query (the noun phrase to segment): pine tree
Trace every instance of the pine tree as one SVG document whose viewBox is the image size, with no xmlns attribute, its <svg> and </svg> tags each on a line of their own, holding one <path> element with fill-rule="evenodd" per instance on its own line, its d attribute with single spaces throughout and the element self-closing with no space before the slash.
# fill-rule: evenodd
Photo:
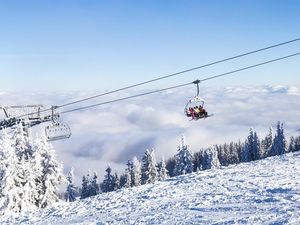
<svg viewBox="0 0 300 225">
<path fill-rule="evenodd" d="M 124 178 L 124 183 L 123 187 L 126 188 L 130 188 L 132 184 L 131 177 L 131 172 L 127 169 L 126 168 L 124 175 L 123 180 Z"/>
<path fill-rule="evenodd" d="M 265 158 L 269 156 L 271 156 L 271 150 L 273 143 L 273 130 L 271 126 L 269 129 L 269 132 L 266 136 L 262 141 L 261 147 L 262 149 L 262 154 L 261 158 Z"/>
<path fill-rule="evenodd" d="M 98 177 L 96 172 L 94 172 L 93 177 L 91 181 L 90 192 L 90 196 L 93 196 L 99 194 L 99 188 L 98 181 Z"/>
<path fill-rule="evenodd" d="M 175 172 L 176 160 L 175 156 L 174 156 L 170 158 L 166 161 L 166 168 L 169 173 L 170 178 L 171 177 L 176 176 Z"/>
<path fill-rule="evenodd" d="M 202 153 L 203 157 L 202 155 L 203 161 L 202 159 L 202 164 L 201 168 L 204 170 L 218 168 L 220 167 L 220 161 L 219 163 L 218 153 L 216 148 L 209 148 L 205 150 Z"/>
<path fill-rule="evenodd" d="M 85 175 L 83 175 L 82 179 L 81 188 L 81 192 L 80 199 L 83 199 L 88 197 L 88 181 Z"/>
<path fill-rule="evenodd" d="M 39 182 L 40 190 L 39 188 L 38 207 L 43 208 L 50 206 L 54 203 L 59 201 L 58 194 L 58 185 L 62 183 L 65 179 L 62 173 L 62 164 L 57 161 L 55 151 L 52 145 L 47 141 L 47 136 L 43 135 L 36 141 L 34 146 L 35 152 L 40 155 L 35 157 L 39 158 L 38 166 L 40 166 L 42 172 L 41 176 L 36 178 Z"/>
<path fill-rule="evenodd" d="M 128 182 L 127 181 L 127 177 L 124 172 L 122 175 L 121 173 L 120 180 L 120 188 L 125 188 L 126 185 L 127 187 Z"/>
<path fill-rule="evenodd" d="M 292 135 L 290 138 L 289 148 L 288 146 L 288 151 L 286 152 L 294 152 L 295 146 L 295 139 Z"/>
<path fill-rule="evenodd" d="M 253 156 L 252 159 L 255 160 L 259 160 L 261 157 L 262 153 L 260 145 L 260 141 L 256 132 L 254 132 L 253 141 L 253 145 L 254 149 L 253 150 L 253 154 L 252 152 Z"/>
<path fill-rule="evenodd" d="M 19 123 L 16 128 L 14 132 L 13 137 L 14 142 L 13 145 L 15 149 L 16 154 L 19 160 L 25 159 L 24 160 L 26 161 L 30 159 L 33 153 L 33 150 L 29 142 L 23 123 Z"/>
<path fill-rule="evenodd" d="M 296 152 L 296 151 L 300 151 L 300 136 L 298 136 L 297 138 L 296 136 L 294 143 L 294 147 L 293 151 Z"/>
<path fill-rule="evenodd" d="M 80 199 L 83 199 L 89 197 L 88 188 L 88 180 L 86 176 L 84 175 L 82 179 L 82 183 L 81 194 Z"/>
<path fill-rule="evenodd" d="M 229 162 L 227 163 L 232 164 L 238 164 L 240 162 L 239 157 L 239 153 L 238 144 L 233 142 L 232 141 L 229 145 Z"/>
<path fill-rule="evenodd" d="M 189 146 L 185 144 L 185 139 L 184 135 L 182 135 L 180 144 L 178 147 L 178 152 L 176 156 L 175 174 L 178 175 L 180 175 L 190 173 L 194 172 L 193 171 L 193 156 Z"/>
<path fill-rule="evenodd" d="M 156 181 L 157 177 L 157 172 L 155 156 L 154 151 L 150 151 L 147 149 L 143 157 L 142 161 L 142 163 L 143 161 L 141 170 L 142 172 L 142 176 L 141 178 L 142 184 L 146 184 L 153 183 Z"/>
<path fill-rule="evenodd" d="M 114 185 L 114 190 L 117 190 L 121 188 L 120 181 L 120 179 L 117 172 L 115 172 L 114 178 L 114 182 L 113 187 Z"/>
<path fill-rule="evenodd" d="M 134 157 L 132 161 L 132 175 L 131 180 L 132 186 L 140 186 L 141 184 L 141 164 L 139 160 L 135 157 Z"/>
<path fill-rule="evenodd" d="M 112 175 L 112 171 L 110 166 L 108 166 L 106 170 L 105 169 L 106 173 L 106 174 L 103 181 L 101 185 L 101 188 L 102 192 L 110 192 L 116 190 L 115 184 L 116 185 L 115 181 L 115 177 Z"/>
<path fill-rule="evenodd" d="M 253 131 L 253 128 L 250 128 L 249 134 L 245 143 L 245 146 L 243 150 L 242 158 L 242 162 L 247 162 L 256 160 L 260 159 L 260 143 L 256 132 Z"/>
<path fill-rule="evenodd" d="M 128 174 L 129 178 L 127 178 L 128 182 L 129 183 L 124 186 L 129 187 L 133 187 L 134 185 L 134 175 L 133 162 L 130 160 L 128 160 L 126 166 L 127 164 L 126 172 L 125 174 L 129 173 Z"/>
<path fill-rule="evenodd" d="M 287 149 L 286 148 L 286 141 L 284 133 L 283 124 L 282 124 L 279 122 L 278 121 L 277 127 L 277 131 L 275 135 L 273 144 L 271 150 L 271 156 L 278 155 L 282 155 L 282 154 L 286 153 Z"/>
<path fill-rule="evenodd" d="M 228 166 L 229 164 L 229 159 L 228 161 L 229 155 L 229 146 L 226 144 L 222 145 L 216 145 L 213 147 L 217 150 L 218 154 L 219 160 L 222 166 Z"/>
<path fill-rule="evenodd" d="M 201 149 L 199 152 L 195 152 L 193 155 L 193 172 L 197 172 L 201 170 L 202 158 L 200 153 Z M 168 160 L 167 162 L 167 167 L 168 165 Z"/>
<path fill-rule="evenodd" d="M 23 123 L 19 123 L 14 131 L 13 138 L 13 146 L 15 149 L 15 153 L 17 157 L 16 169 L 19 185 L 21 188 L 19 192 L 20 198 L 23 200 L 19 206 L 21 211 L 28 210 L 37 205 L 38 194 L 36 181 L 36 175 L 33 170 L 35 167 L 35 161 L 33 157 L 33 148 L 28 139 L 27 134 Z"/>
<path fill-rule="evenodd" d="M 74 174 L 74 170 L 75 169 L 71 168 L 70 173 L 69 171 L 67 178 L 66 176 L 67 182 L 67 188 L 65 194 L 65 200 L 68 202 L 72 202 L 76 200 L 76 197 L 78 193 L 77 194 L 77 189 L 74 184 L 73 182 Z"/>
<path fill-rule="evenodd" d="M 158 179 L 159 181 L 163 181 L 167 179 L 168 177 L 168 170 L 167 172 L 165 161 L 163 157 L 162 160 L 158 165 Z"/>
<path fill-rule="evenodd" d="M 23 211 L 23 205 L 22 201 L 23 187 L 22 183 L 23 179 L 20 179 L 18 173 L 18 159 L 16 155 L 15 149 L 12 147 L 14 143 L 10 136 L 6 132 L 4 129 L 1 136 L 0 147 L 0 189 L 0 214 L 3 214 L 13 212 L 17 213 Z"/>
<path fill-rule="evenodd" d="M 239 163 L 242 162 L 242 157 L 244 146 L 244 142 L 243 144 L 240 140 L 236 143 L 235 144 L 235 148 L 237 152 L 238 157 L 238 161 Z"/>
</svg>

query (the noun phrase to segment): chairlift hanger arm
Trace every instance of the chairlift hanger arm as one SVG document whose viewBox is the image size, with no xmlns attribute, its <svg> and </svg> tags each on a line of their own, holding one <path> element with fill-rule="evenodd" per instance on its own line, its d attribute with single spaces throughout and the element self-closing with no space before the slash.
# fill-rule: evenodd
<svg viewBox="0 0 300 225">
<path fill-rule="evenodd" d="M 199 96 L 199 90 L 200 92 L 199 85 L 201 81 L 201 80 L 198 79 L 192 82 L 197 85 L 197 95 L 195 96 Z"/>
</svg>

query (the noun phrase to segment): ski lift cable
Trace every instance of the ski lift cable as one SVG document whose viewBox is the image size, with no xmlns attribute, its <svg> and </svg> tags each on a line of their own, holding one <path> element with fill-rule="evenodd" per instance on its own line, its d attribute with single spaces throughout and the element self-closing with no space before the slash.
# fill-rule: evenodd
<svg viewBox="0 0 300 225">
<path fill-rule="evenodd" d="M 156 93 L 169 90 L 178 88 L 186 86 L 193 84 L 193 82 L 188 82 L 190 83 L 186 83 L 170 87 L 157 90 L 152 91 L 126 97 L 120 98 L 113 100 L 108 101 L 95 104 L 86 106 L 73 109 L 61 112 L 59 113 L 62 114 L 68 113 L 72 112 L 86 109 L 91 108 L 98 106 L 104 105 L 117 102 L 126 100 L 139 97 Z"/>
<path fill-rule="evenodd" d="M 192 82 L 182 84 L 170 87 L 152 91 L 126 97 L 122 98 L 120 98 L 108 101 L 90 105 L 73 109 L 61 112 L 60 114 L 64 114 L 68 113 L 82 110 L 99 106 L 117 102 L 126 100 L 139 97 L 156 93 L 164 91 L 178 88 L 194 84 L 199 84 L 199 83 L 225 76 L 236 73 L 253 68 L 279 61 L 289 58 L 299 55 L 300 55 L 300 52 L 297 53 L 278 58 L 267 61 L 249 66 L 245 67 L 235 70 L 220 74 L 213 76 L 208 77 L 201 80 L 196 80 Z"/>
<path fill-rule="evenodd" d="M 256 67 L 271 63 L 278 61 L 280 61 L 289 58 L 299 55 L 300 55 L 300 52 L 296 53 L 289 55 L 278 58 L 271 60 L 260 63 L 253 65 L 242 68 L 225 73 L 209 77 L 205 78 L 199 81 L 202 82 L 213 79 L 228 75 L 234 73 L 235 73 L 246 70 Z"/>
<path fill-rule="evenodd" d="M 58 108 L 62 108 L 67 106 L 75 104 L 89 100 L 107 95 L 122 91 L 133 88 L 139 86 L 140 86 L 157 81 L 171 77 L 179 75 L 196 70 L 207 67 L 211 66 L 225 62 L 235 59 L 239 58 L 267 50 L 285 45 L 295 42 L 300 41 L 300 38 L 296 38 L 291 40 L 272 45 L 262 48 L 244 53 L 234 56 L 202 65 L 197 67 L 192 68 L 178 72 L 163 76 L 157 78 L 142 82 L 132 85 L 110 91 L 96 95 L 81 99 L 71 102 L 60 105 L 55 106 L 56 110 Z M 20 118 L 35 114 L 37 112 L 33 112 L 28 114 L 20 115 L 15 118 Z M 53 110 L 53 107 L 50 108 L 42 110 L 40 110 L 40 113 L 47 112 Z"/>
<path fill-rule="evenodd" d="M 295 42 L 300 41 L 300 37 L 295 39 L 291 40 L 273 45 L 248 52 L 216 61 L 199 66 L 178 72 L 163 76 L 153 79 L 142 82 L 132 85 L 131 85 L 111 91 L 96 95 L 78 100 L 60 105 L 56 106 L 59 108 L 75 104 L 92 99 L 100 97 L 129 89 L 139 86 L 158 81 L 164 79 L 180 75 L 189 72 L 203 68 L 211 66 L 242 57 L 260 52 L 264 51 L 284 45 L 286 45 Z"/>
</svg>

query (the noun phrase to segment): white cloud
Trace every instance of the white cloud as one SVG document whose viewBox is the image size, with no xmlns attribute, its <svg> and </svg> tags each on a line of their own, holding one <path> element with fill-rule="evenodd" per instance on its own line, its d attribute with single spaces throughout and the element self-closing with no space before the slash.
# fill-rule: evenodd
<svg viewBox="0 0 300 225">
<path fill-rule="evenodd" d="M 185 134 L 188 143 L 194 151 L 215 144 L 238 139 L 244 140 L 250 127 L 254 128 L 262 138 L 266 134 L 270 125 L 275 125 L 278 120 L 284 122 L 287 135 L 294 135 L 300 127 L 300 103 L 299 98 L 300 86 L 263 86 L 257 87 L 249 86 L 245 87 L 209 88 L 202 87 L 201 93 L 206 100 L 207 111 L 215 114 L 213 117 L 198 121 L 190 121 L 183 114 L 185 104 L 195 93 L 194 89 L 181 89 L 150 95 L 97 108 L 63 115 L 62 120 L 72 128 L 72 137 L 68 140 L 55 142 L 54 145 L 57 150 L 57 155 L 64 163 L 66 170 L 73 166 L 80 182 L 80 176 L 85 173 L 89 168 L 98 172 L 101 178 L 107 165 L 109 164 L 120 171 L 124 168 L 126 161 L 134 156 L 141 158 L 146 148 L 154 148 L 159 159 L 164 155 L 166 159 L 176 153 L 180 135 Z M 28 94 L 14 93 L 4 93 L 0 96 L 0 100 L 3 105 L 32 104 L 43 104 L 52 105 L 61 104 L 91 95 L 96 93 L 73 93 L 67 94 L 55 93 L 51 94 L 33 93 Z M 115 99 L 137 93 L 132 91 L 122 95 L 114 94 Z M 105 101 L 100 99 L 88 102 L 90 104 Z"/>
</svg>

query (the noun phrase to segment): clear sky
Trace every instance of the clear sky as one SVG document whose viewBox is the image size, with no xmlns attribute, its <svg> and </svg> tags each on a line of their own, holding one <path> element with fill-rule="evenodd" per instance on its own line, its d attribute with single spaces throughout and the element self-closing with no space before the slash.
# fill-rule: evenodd
<svg viewBox="0 0 300 225">
<path fill-rule="evenodd" d="M 0 0 L 0 90 L 42 91 L 99 90 L 116 88 L 186 69 L 237 54 L 300 37 L 300 1 L 296 0 L 218 0 L 191 0 L 187 1 L 169 0 L 126 1 L 68 0 Z M 236 78 L 220 79 L 206 84 L 210 85 L 295 84 L 300 85 L 300 56 L 293 59 L 245 72 Z M 300 42 L 291 45 L 223 65 L 185 75 L 179 78 L 167 80 L 154 86 L 173 84 L 191 81 L 195 78 L 219 73 L 300 51 Z"/>
</svg>

